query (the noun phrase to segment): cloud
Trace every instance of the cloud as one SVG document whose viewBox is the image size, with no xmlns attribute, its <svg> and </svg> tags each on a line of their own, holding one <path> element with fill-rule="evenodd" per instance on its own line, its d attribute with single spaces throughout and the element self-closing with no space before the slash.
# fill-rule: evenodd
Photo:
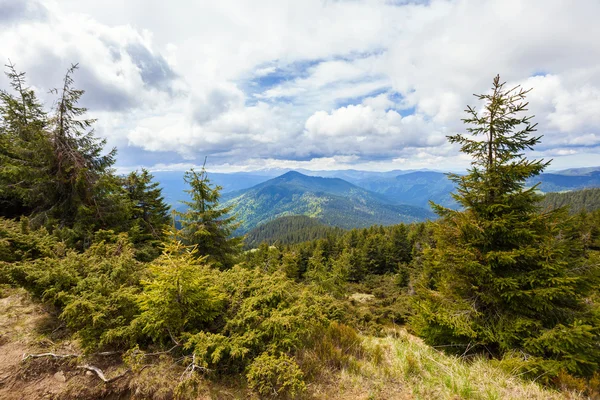
<svg viewBox="0 0 600 400">
<path fill-rule="evenodd" d="M 245 103 L 245 96 L 243 92 L 234 85 L 223 85 L 223 86 L 212 88 L 204 91 L 192 99 L 193 115 L 194 121 L 200 124 L 208 122 L 217 118 L 222 114 L 237 108 L 238 109 L 243 107 Z"/>
<path fill-rule="evenodd" d="M 407 148 L 417 148 L 444 145 L 446 141 L 443 132 L 431 132 L 435 127 L 429 124 L 422 116 L 412 115 L 404 118 L 395 110 L 376 109 L 368 105 L 361 104 L 338 108 L 330 113 L 319 111 L 310 116 L 306 122 L 304 134 L 314 146 L 338 154 L 360 154 L 364 156 L 377 156 L 397 154 Z M 365 100 L 366 103 L 376 103 L 381 101 L 381 96 Z"/>
<path fill-rule="evenodd" d="M 228 168 L 267 165 L 362 166 L 366 168 L 464 167 L 470 162 L 445 140 L 446 135 L 463 131 L 464 106 L 478 104 L 472 93 L 487 92 L 497 72 L 508 84 L 534 88 L 527 99 L 543 140 L 534 156 L 555 156 L 555 163 L 588 163 L 600 154 L 600 48 L 595 44 L 600 31 L 596 16 L 600 14 L 600 3 L 595 0 L 582 0 L 572 4 L 559 0 L 481 0 L 390 1 L 386 0 L 331 1 L 313 0 L 294 2 L 273 0 L 204 2 L 177 0 L 167 7 L 159 0 L 105 0 L 99 3 L 89 0 L 33 1 L 0 0 L 0 56 L 14 61 L 41 94 L 58 85 L 70 62 L 80 62 L 81 68 L 75 77 L 77 85 L 87 91 L 83 101 L 100 120 L 98 132 L 119 148 L 127 164 L 137 156 L 146 163 L 176 164 L 185 159 L 192 163 L 206 156 Z"/>
<path fill-rule="evenodd" d="M 131 58 L 132 62 L 138 67 L 142 81 L 147 85 L 157 88 L 167 88 L 170 81 L 174 79 L 176 75 L 167 62 L 161 55 L 152 54 L 151 50 L 140 42 L 134 42 L 126 45 L 125 49 L 127 53 Z"/>
<path fill-rule="evenodd" d="M 78 87 L 87 91 L 82 103 L 93 111 L 105 111 L 122 112 L 135 107 L 147 107 L 155 104 L 157 98 L 170 96 L 175 85 L 176 75 L 162 56 L 153 50 L 150 35 L 146 32 L 141 32 L 128 25 L 112 26 L 101 24 L 86 15 L 68 13 L 54 3 L 47 2 L 46 7 L 47 16 L 46 20 L 32 19 L 20 19 L 11 29 L 0 31 L 0 53 L 4 58 L 9 58 L 17 65 L 18 69 L 26 72 L 30 84 L 37 88 L 47 101 L 52 102 L 51 97 L 46 95 L 49 89 L 60 86 L 65 72 L 72 63 L 79 63 L 80 68 L 74 77 Z M 33 3 L 23 5 L 25 10 L 31 9 Z"/>
<path fill-rule="evenodd" d="M 39 21 L 46 20 L 48 16 L 46 8 L 38 2 L 34 0 L 0 0 L 0 26 L 16 24 L 20 21 L 28 20 L 33 21 Z"/>
</svg>

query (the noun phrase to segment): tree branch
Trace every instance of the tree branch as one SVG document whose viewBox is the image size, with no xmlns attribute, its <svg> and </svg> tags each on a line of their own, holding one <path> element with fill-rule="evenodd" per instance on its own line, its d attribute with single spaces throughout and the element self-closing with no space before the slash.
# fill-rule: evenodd
<svg viewBox="0 0 600 400">
<path fill-rule="evenodd" d="M 105 383 L 110 383 L 119 379 L 131 372 L 130 368 L 126 370 L 122 373 L 116 376 L 109 379 L 106 378 L 103 372 L 100 368 L 87 364 L 83 364 L 85 365 L 77 366 L 78 369 L 84 369 L 95 373 L 98 377 L 100 379 Z"/>
</svg>

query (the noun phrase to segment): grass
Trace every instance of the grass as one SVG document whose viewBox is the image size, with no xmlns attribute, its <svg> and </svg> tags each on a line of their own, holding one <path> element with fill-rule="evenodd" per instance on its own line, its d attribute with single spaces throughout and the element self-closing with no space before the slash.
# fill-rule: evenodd
<svg viewBox="0 0 600 400">
<path fill-rule="evenodd" d="M 468 361 L 454 356 L 447 355 L 427 345 L 404 330 L 398 328 L 393 334 L 383 338 L 362 336 L 364 351 L 367 356 L 350 369 L 345 369 L 332 375 L 328 388 L 316 386 L 312 388 L 313 396 L 331 399 L 353 398 L 358 399 L 471 399 L 477 400 L 516 399 L 582 399 L 577 394 L 546 389 L 533 382 L 525 381 L 505 371 L 491 365 L 487 360 L 480 358 Z"/>
</svg>

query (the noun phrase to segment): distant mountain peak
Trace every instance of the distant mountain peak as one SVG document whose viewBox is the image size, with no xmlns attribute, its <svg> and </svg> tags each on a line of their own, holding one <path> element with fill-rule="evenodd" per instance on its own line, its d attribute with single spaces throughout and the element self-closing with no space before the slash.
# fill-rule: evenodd
<svg viewBox="0 0 600 400">
<path fill-rule="evenodd" d="M 303 178 L 308 178 L 310 177 L 299 172 L 295 171 L 292 170 L 287 172 L 282 175 L 281 175 L 277 178 L 284 179 Z"/>
<path fill-rule="evenodd" d="M 397 223 L 418 221 L 433 217 L 431 212 L 423 208 L 396 204 L 383 195 L 366 190 L 339 178 L 328 178 L 305 175 L 296 171 L 289 171 L 277 177 L 236 193 L 238 197 L 228 198 L 228 204 L 234 206 L 232 213 L 238 215 L 241 225 L 238 233 L 243 233 L 257 226 L 281 216 L 304 215 L 315 217 L 325 224 L 343 228 L 364 227 L 376 224 L 387 225 Z"/>
</svg>

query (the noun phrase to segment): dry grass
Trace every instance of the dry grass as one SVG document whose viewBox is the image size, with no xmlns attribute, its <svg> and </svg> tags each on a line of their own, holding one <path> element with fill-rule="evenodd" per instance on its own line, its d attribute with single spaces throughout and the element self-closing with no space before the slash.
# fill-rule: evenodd
<svg viewBox="0 0 600 400">
<path fill-rule="evenodd" d="M 330 376 L 329 383 L 312 385 L 311 390 L 313 397 L 332 399 L 473 399 L 491 400 L 510 399 L 583 399 L 572 393 L 561 393 L 543 388 L 532 382 L 525 381 L 493 366 L 484 359 L 476 359 L 468 362 L 457 357 L 449 356 L 425 344 L 419 339 L 400 329 L 386 338 L 363 337 L 363 345 L 369 357 L 360 361 L 351 369 L 345 369 Z"/>
</svg>

